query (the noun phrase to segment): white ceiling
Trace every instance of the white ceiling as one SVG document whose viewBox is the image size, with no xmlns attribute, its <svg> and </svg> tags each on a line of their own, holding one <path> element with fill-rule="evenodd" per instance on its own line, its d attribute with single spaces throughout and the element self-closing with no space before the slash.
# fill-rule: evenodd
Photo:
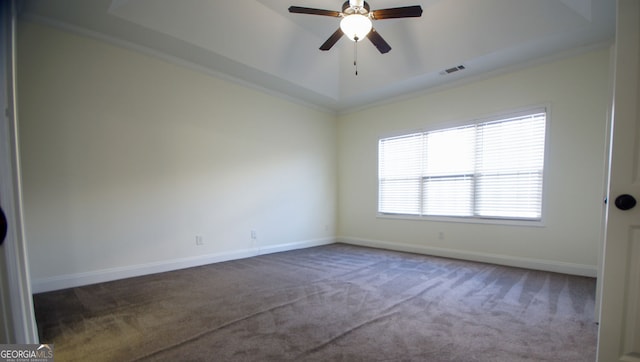
<svg viewBox="0 0 640 362">
<path fill-rule="evenodd" d="M 368 40 L 358 44 L 358 77 L 353 72 L 354 43 L 344 37 L 328 52 L 319 51 L 319 47 L 339 26 L 339 18 L 289 13 L 287 9 L 292 5 L 340 11 L 343 1 L 339 0 L 35 0 L 22 0 L 21 15 L 27 19 L 46 22 L 109 40 L 186 64 L 333 111 L 341 112 L 489 72 L 512 67 L 572 50 L 608 44 L 613 40 L 615 24 L 615 0 L 369 0 L 371 10 L 420 4 L 424 10 L 421 18 L 374 20 L 374 27 L 392 47 L 391 53 L 380 54 Z M 442 70 L 463 64 L 467 69 L 444 76 Z"/>
</svg>

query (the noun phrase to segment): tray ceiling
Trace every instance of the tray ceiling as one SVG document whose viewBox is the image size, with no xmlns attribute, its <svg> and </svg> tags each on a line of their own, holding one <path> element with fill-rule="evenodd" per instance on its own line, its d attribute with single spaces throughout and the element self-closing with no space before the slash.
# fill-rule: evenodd
<svg viewBox="0 0 640 362">
<path fill-rule="evenodd" d="M 571 50 L 611 44 L 615 29 L 615 0 L 368 0 L 372 10 L 420 4 L 424 11 L 421 18 L 374 20 L 374 27 L 392 47 L 391 52 L 381 55 L 368 40 L 358 44 L 358 77 L 353 72 L 354 43 L 343 37 L 329 52 L 322 52 L 317 48 L 338 28 L 339 18 L 287 13 L 288 6 L 295 5 L 339 11 L 343 1 L 327 0 L 113 0 L 24 0 L 20 15 L 29 20 L 40 21 L 85 33 L 193 66 L 200 69 L 327 109 L 340 112 L 453 82 L 548 57 Z M 463 64 L 464 70 L 448 74 L 443 70 Z"/>
</svg>

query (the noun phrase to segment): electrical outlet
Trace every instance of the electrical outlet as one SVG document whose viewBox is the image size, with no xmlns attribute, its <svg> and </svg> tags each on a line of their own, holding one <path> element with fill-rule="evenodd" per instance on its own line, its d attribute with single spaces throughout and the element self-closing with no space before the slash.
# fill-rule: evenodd
<svg viewBox="0 0 640 362">
<path fill-rule="evenodd" d="M 257 234 L 255 230 L 251 230 L 251 238 L 252 240 L 256 240 L 257 238 Z"/>
<path fill-rule="evenodd" d="M 440 240 L 444 240 L 444 232 L 440 231 L 438 234 L 438 239 Z"/>
<path fill-rule="evenodd" d="M 202 235 L 196 235 L 195 240 L 197 246 L 201 246 L 204 245 L 204 240 Z"/>
</svg>

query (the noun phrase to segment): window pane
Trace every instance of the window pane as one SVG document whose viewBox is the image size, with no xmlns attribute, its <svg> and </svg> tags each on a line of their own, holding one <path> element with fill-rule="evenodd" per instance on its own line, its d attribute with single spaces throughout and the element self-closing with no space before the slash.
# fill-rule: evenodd
<svg viewBox="0 0 640 362">
<path fill-rule="evenodd" d="M 379 140 L 379 190 L 378 211 L 382 213 L 414 214 L 418 215 L 420 211 L 421 198 L 420 193 L 420 184 L 423 171 L 423 153 L 424 135 L 420 133 Z"/>
<path fill-rule="evenodd" d="M 379 178 L 397 178 L 420 177 L 422 172 L 423 152 L 423 134 L 414 134 L 401 137 L 380 140 L 379 145 Z"/>
<path fill-rule="evenodd" d="M 470 127 L 457 128 L 431 132 L 426 134 L 426 176 L 436 176 L 462 174 L 467 174 L 472 173 L 474 168 L 475 140 L 475 126 Z"/>
<path fill-rule="evenodd" d="M 530 170 L 540 170 L 543 164 L 545 125 L 545 118 L 538 115 L 524 118 L 499 121 L 485 124 L 480 126 L 478 132 L 478 172 L 497 172 L 503 170 L 525 169 Z"/>
<path fill-rule="evenodd" d="M 472 216 L 472 200 L 473 178 L 468 176 L 453 177 L 447 177 L 425 178 L 424 187 L 424 197 L 423 214 L 428 215 L 453 216 Z"/>
<path fill-rule="evenodd" d="M 381 180 L 379 186 L 379 212 L 384 213 L 411 214 L 419 216 L 420 210 L 420 179 L 415 178 L 412 179 Z"/>
<path fill-rule="evenodd" d="M 482 175 L 478 177 L 477 188 L 476 211 L 477 215 L 485 217 L 501 217 L 522 218 L 539 219 L 541 215 L 542 181 L 542 172 L 534 173 Z"/>
</svg>

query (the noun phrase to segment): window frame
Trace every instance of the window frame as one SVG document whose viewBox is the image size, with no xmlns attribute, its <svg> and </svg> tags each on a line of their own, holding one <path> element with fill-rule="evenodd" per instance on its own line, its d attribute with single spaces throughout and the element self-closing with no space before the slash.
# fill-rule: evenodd
<svg viewBox="0 0 640 362">
<path fill-rule="evenodd" d="M 380 219 L 424 221 L 483 224 L 508 225 L 517 226 L 546 227 L 546 218 L 548 186 L 549 152 L 551 116 L 551 109 L 550 104 L 540 104 L 479 117 L 463 121 L 436 123 L 421 128 L 391 132 L 377 136 L 376 143 L 376 217 Z M 380 212 L 380 141 L 387 138 L 407 136 L 418 133 L 425 133 L 469 126 L 516 117 L 534 114 L 545 112 L 545 127 L 542 176 L 542 182 L 540 219 L 513 218 L 473 216 L 455 216 L 421 215 Z M 470 176 L 476 178 L 475 173 Z M 422 179 L 429 177 L 423 175 Z M 445 176 L 452 177 L 455 175 Z"/>
</svg>

